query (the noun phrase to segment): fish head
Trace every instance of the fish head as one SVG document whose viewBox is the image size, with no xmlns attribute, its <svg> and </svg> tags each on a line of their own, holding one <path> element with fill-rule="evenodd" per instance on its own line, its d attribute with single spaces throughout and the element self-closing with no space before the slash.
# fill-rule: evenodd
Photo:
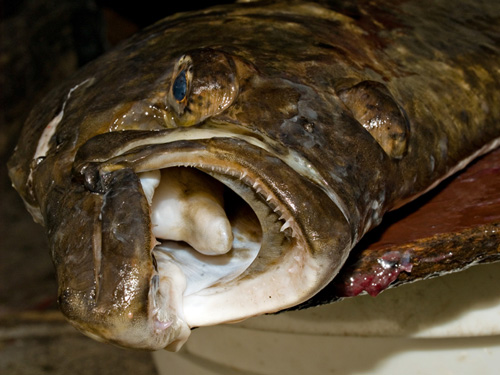
<svg viewBox="0 0 500 375">
<path fill-rule="evenodd" d="M 371 12 L 372 3 L 345 7 L 337 2 L 257 2 L 244 2 L 170 17 L 151 26 L 84 68 L 53 91 L 31 111 L 9 166 L 10 178 L 36 221 L 46 226 L 50 251 L 57 272 L 60 308 L 74 326 L 92 337 L 131 348 L 176 350 L 186 341 L 191 328 L 237 321 L 294 307 L 316 295 L 336 276 L 352 248 L 367 231 L 380 222 L 383 214 L 431 188 L 444 176 L 464 164 L 451 140 L 469 141 L 472 126 L 457 127 L 470 121 L 467 110 L 460 109 L 460 115 L 438 103 L 453 103 L 455 96 L 436 94 L 464 74 L 462 68 L 454 69 L 456 48 L 449 66 L 431 57 L 442 48 L 439 37 L 422 50 L 421 27 L 408 18 L 409 29 L 397 22 L 396 12 Z M 475 112 L 487 117 L 489 105 L 480 94 Z M 454 131 L 437 129 L 456 118 Z M 476 155 L 471 136 L 466 155 Z M 470 86 L 461 77 L 457 88 Z M 457 104 L 474 99 L 467 94 Z"/>
<path fill-rule="evenodd" d="M 340 270 L 356 237 L 349 222 L 354 221 L 340 197 L 328 186 L 326 170 L 320 164 L 322 143 L 332 141 L 323 133 L 333 114 L 338 123 L 352 122 L 340 100 L 331 100 L 331 92 L 320 92 L 271 68 L 261 67 L 242 53 L 213 46 L 170 55 L 135 79 L 129 80 L 136 55 L 118 72 L 111 68 L 121 55 L 115 51 L 100 61 L 101 70 L 92 64 L 41 104 L 27 122 L 28 129 L 10 163 L 11 178 L 36 220 L 46 225 L 52 258 L 57 272 L 61 310 L 75 327 L 93 338 L 132 348 L 177 350 L 187 339 L 191 328 L 241 320 L 261 314 L 277 312 L 304 302 L 324 287 Z M 310 150 L 316 155 L 312 160 L 306 156 Z M 374 144 L 369 136 L 363 136 L 367 143 Z"/>
</svg>

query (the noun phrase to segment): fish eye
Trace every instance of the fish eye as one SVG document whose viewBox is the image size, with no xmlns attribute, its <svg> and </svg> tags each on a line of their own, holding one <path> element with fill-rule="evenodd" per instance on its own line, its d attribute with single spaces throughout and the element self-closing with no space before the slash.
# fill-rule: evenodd
<svg viewBox="0 0 500 375">
<path fill-rule="evenodd" d="M 172 120 L 175 126 L 192 126 L 200 123 L 209 117 L 214 116 L 222 112 L 233 102 L 239 91 L 239 84 L 237 80 L 236 64 L 231 56 L 226 53 L 207 48 L 194 50 L 188 55 L 183 55 L 174 65 L 170 82 L 170 87 L 166 93 L 165 102 L 166 109 L 173 115 Z"/>
<path fill-rule="evenodd" d="M 177 76 L 173 84 L 172 89 L 172 93 L 176 101 L 181 102 L 186 97 L 187 85 L 186 73 L 183 69 Z"/>
</svg>

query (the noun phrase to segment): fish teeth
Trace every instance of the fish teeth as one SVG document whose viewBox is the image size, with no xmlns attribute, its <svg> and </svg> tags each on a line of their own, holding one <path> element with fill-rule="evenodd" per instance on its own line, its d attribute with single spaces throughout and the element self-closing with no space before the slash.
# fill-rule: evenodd
<svg viewBox="0 0 500 375">
<path fill-rule="evenodd" d="M 153 170 L 151 171 L 143 172 L 138 175 L 139 176 L 142 188 L 149 205 L 151 205 L 153 196 L 156 188 L 159 185 L 161 176 L 159 170 Z"/>
<path fill-rule="evenodd" d="M 291 219 L 287 220 L 282 226 L 281 225 L 280 232 L 284 232 L 287 229 L 291 227 Z"/>
</svg>

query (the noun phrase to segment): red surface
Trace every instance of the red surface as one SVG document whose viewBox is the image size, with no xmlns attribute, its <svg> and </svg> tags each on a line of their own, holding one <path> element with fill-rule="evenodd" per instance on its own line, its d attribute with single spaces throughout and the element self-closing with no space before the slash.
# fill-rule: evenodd
<svg viewBox="0 0 500 375">
<path fill-rule="evenodd" d="M 368 249 L 374 249 L 401 244 L 445 233 L 456 232 L 490 223 L 500 222 L 500 149 L 497 149 L 471 165 L 457 176 L 446 182 L 435 191 L 421 198 L 409 207 L 403 208 L 398 212 L 390 213 L 387 218 L 391 225 L 383 225 L 385 228 L 378 239 L 369 244 Z M 426 201 L 423 205 L 421 201 Z"/>
</svg>

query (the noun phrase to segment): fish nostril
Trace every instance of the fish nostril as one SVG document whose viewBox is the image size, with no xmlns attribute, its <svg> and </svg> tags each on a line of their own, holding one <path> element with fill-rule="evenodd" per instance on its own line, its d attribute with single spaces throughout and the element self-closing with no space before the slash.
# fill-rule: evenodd
<svg viewBox="0 0 500 375">
<path fill-rule="evenodd" d="M 99 171 L 97 163 L 87 163 L 81 167 L 79 171 L 75 176 L 77 180 L 81 180 L 85 188 L 90 191 L 94 193 L 102 194 L 104 192 L 104 188 L 102 180 Z"/>
</svg>

